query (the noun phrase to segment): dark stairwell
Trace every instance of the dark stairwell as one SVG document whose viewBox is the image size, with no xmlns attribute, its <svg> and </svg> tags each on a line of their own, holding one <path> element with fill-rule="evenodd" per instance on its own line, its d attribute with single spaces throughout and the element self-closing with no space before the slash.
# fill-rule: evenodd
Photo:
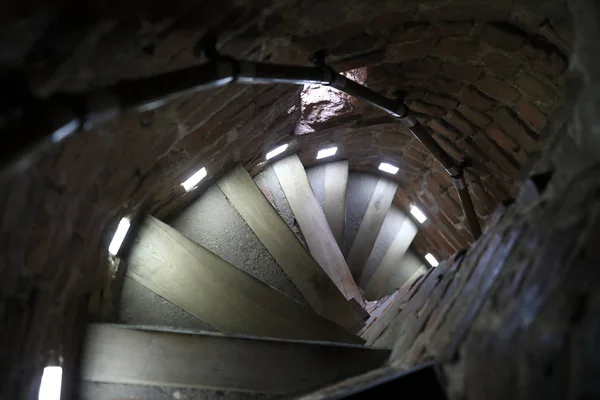
<svg viewBox="0 0 600 400">
<path fill-rule="evenodd" d="M 130 112 L 89 132 L 81 132 L 46 150 L 28 169 L 1 182 L 0 203 L 2 206 L 1 321 L 2 398 L 36 398 L 41 371 L 47 364 L 63 363 L 63 398 L 75 398 L 80 343 L 86 322 L 128 322 L 119 282 L 125 282 L 123 293 L 138 301 L 146 289 L 128 287 L 129 256 L 150 215 L 169 223 L 197 205 L 240 164 L 260 185 L 261 174 L 270 173 L 264 153 L 285 142 L 304 166 L 313 167 L 317 150 L 336 145 L 340 149 L 336 157 L 348 160 L 351 174 L 366 173 L 392 180 L 398 186 L 390 206 L 408 218 L 410 208 L 416 204 L 427 216 L 409 247 L 417 263 L 429 252 L 443 262 L 403 287 L 386 274 L 370 298 L 365 274 L 378 271 L 386 255 L 351 253 L 356 237 L 342 242 L 331 227 L 331 238 L 340 250 L 333 258 L 347 264 L 349 274 L 334 277 L 321 260 L 332 260 L 311 242 L 293 209 L 281 210 L 275 193 L 270 200 L 300 244 L 331 279 L 337 309 L 309 299 L 311 285 L 301 288 L 283 279 L 290 275 L 272 251 L 255 253 L 252 246 L 236 259 L 220 253 L 218 243 L 199 243 L 245 273 L 269 278 L 268 296 L 283 296 L 290 309 L 313 310 L 304 317 L 321 328 L 307 329 L 306 336 L 321 332 L 323 337 L 294 338 L 353 342 L 347 334 L 359 333 L 367 344 L 392 349 L 387 363 L 365 365 L 375 371 L 347 385 L 361 385 L 430 360 L 438 362 L 437 372 L 451 398 L 578 397 L 599 395 L 592 377 L 598 374 L 595 352 L 598 275 L 595 272 L 598 59 L 594 47 L 598 36 L 597 4 L 581 0 L 567 8 L 562 2 L 480 4 L 480 2 L 371 4 L 350 2 L 220 4 L 154 3 L 140 7 L 97 5 L 89 9 L 49 2 L 35 9 L 5 7 L 0 35 L 0 68 L 25 76 L 29 87 L 39 99 L 55 93 L 79 92 L 203 62 L 192 49 L 208 28 L 219 28 L 218 48 L 222 53 L 243 59 L 306 65 L 309 53 L 327 48 L 326 63 L 388 97 L 400 96 L 439 143 L 455 160 L 468 155 L 474 164 L 465 171 L 479 221 L 487 228 L 483 236 L 473 244 L 456 192 L 443 168 L 409 133 L 401 123 L 352 98 L 327 97 L 308 106 L 302 104 L 301 88 L 286 85 L 230 86 L 180 98 L 153 111 Z M 130 317 L 145 325 L 179 325 L 184 318 L 192 329 L 212 329 L 216 327 L 196 316 L 181 314 L 167 324 L 130 308 Z M 362 331 L 349 328 L 354 313 L 375 312 L 349 282 L 353 279 L 370 301 L 392 294 Z M 121 217 L 129 217 L 133 224 L 119 257 L 109 257 L 106 251 Z M 185 193 L 180 184 L 195 171 L 204 166 L 208 173 L 196 190 Z M 362 242 L 372 246 L 394 241 L 380 237 L 385 220 L 381 220 L 377 234 Z M 346 220 L 346 235 L 359 235 L 359 220 L 350 215 Z M 308 324 L 296 318 L 282 335 L 299 334 Z M 148 301 L 179 311 L 185 308 L 146 293 Z M 321 381 L 310 390 L 363 372 L 356 370 Z M 400 168 L 394 176 L 376 170 L 382 161 Z M 347 205 L 358 199 L 349 179 Z M 334 10 L 341 16 L 332 22 L 321 17 Z M 317 205 L 326 210 L 314 184 Z M 258 316 L 247 320 L 264 329 Z M 13 100 L 5 94 L 1 104 L 10 106 Z M 281 313 L 300 318 L 304 311 Z M 179 396 L 198 396 L 198 393 L 180 391 Z M 227 333 L 250 333 L 217 327 Z M 324 371 L 341 372 L 334 364 Z M 565 75 L 569 57 L 571 64 L 567 81 Z"/>
</svg>

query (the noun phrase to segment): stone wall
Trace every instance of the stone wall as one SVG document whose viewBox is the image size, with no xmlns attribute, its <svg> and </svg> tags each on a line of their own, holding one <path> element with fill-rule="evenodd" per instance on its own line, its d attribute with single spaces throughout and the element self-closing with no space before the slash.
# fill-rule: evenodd
<svg viewBox="0 0 600 400">
<path fill-rule="evenodd" d="M 450 397 L 455 399 L 596 398 L 600 397 L 598 352 L 600 297 L 600 253 L 597 245 L 600 235 L 600 165 L 598 131 L 599 117 L 593 105 L 599 105 L 599 55 L 593 52 L 600 30 L 600 7 L 596 1 L 582 0 L 570 4 L 575 20 L 577 38 L 569 74 L 570 98 L 563 118 L 554 122 L 549 129 L 549 138 L 538 160 L 522 186 L 514 204 L 504 211 L 481 239 L 465 254 L 447 260 L 402 292 L 400 298 L 368 331 L 368 343 L 393 347 L 391 365 L 396 369 L 407 369 L 431 359 L 440 362 L 439 372 Z"/>
</svg>

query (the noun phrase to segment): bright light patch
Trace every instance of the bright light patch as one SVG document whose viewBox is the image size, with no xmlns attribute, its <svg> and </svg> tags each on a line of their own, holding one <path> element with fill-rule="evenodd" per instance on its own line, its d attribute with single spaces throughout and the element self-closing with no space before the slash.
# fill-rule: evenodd
<svg viewBox="0 0 600 400">
<path fill-rule="evenodd" d="M 413 205 L 414 206 L 411 206 L 410 212 L 420 224 L 427 220 L 427 218 L 423 212 L 417 207 Z"/>
<path fill-rule="evenodd" d="M 266 154 L 266 160 L 268 160 L 284 152 L 288 148 L 288 144 L 284 144 L 284 145 L 278 147 L 271 151 Z"/>
<path fill-rule="evenodd" d="M 396 174 L 399 170 L 399 168 L 395 166 L 388 163 L 381 163 L 379 166 L 379 170 L 392 174 Z"/>
<path fill-rule="evenodd" d="M 56 366 L 50 366 L 44 368 L 42 377 L 38 396 L 38 400 L 60 400 L 61 389 L 62 379 L 62 367 Z"/>
<path fill-rule="evenodd" d="M 330 157 L 336 154 L 338 149 L 337 147 L 331 147 L 329 148 L 323 149 L 318 152 L 316 159 L 320 159 Z"/>
<path fill-rule="evenodd" d="M 128 218 L 122 218 L 118 225 L 117 229 L 109 246 L 109 253 L 116 256 L 124 240 L 128 230 L 130 226 L 130 222 Z"/>
<path fill-rule="evenodd" d="M 207 176 L 207 173 L 206 168 L 203 167 L 198 171 L 191 176 L 191 177 L 181 184 L 187 192 L 188 192 L 194 189 L 203 178 Z"/>
<path fill-rule="evenodd" d="M 429 252 L 426 256 L 425 254 L 425 259 L 429 262 L 432 267 L 436 267 L 440 264 L 439 263 L 434 256 L 430 253 Z"/>
</svg>

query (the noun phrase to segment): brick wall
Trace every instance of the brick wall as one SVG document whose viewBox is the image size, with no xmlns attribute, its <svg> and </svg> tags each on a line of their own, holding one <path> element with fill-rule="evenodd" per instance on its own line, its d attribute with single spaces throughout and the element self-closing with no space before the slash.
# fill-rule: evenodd
<svg viewBox="0 0 600 400">
<path fill-rule="evenodd" d="M 0 35 L 0 66 L 23 71 L 36 94 L 43 96 L 62 91 L 74 92 L 199 63 L 192 49 L 207 27 L 221 27 L 220 49 L 237 57 L 304 64 L 310 52 L 324 47 L 332 50 L 328 60 L 339 70 L 368 67 L 367 84 L 388 94 L 403 88 L 408 102 L 452 155 L 472 154 L 475 160 L 473 193 L 480 217 L 487 218 L 499 201 L 514 194 L 515 172 L 538 147 L 537 135 L 561 101 L 562 73 L 571 42 L 562 2 L 541 1 L 534 4 L 462 2 L 460 8 L 440 1 L 413 2 L 311 1 L 299 3 L 291 1 L 250 1 L 233 4 L 184 1 L 111 5 L 105 2 L 83 6 L 61 2 L 0 6 L 0 14 L 4 35 Z M 350 159 L 352 169 L 373 172 L 383 158 L 400 166 L 398 204 L 417 202 L 424 207 L 431 221 L 415 239 L 417 252 L 432 251 L 441 258 L 470 243 L 456 197 L 442 169 L 398 123 L 360 103 L 353 103 L 347 117 L 301 138 L 293 135 L 301 116 L 300 88 L 275 85 L 249 87 L 233 86 L 184 98 L 152 112 L 127 114 L 90 132 L 72 137 L 45 153 L 28 171 L 0 185 L 1 222 L 0 295 L 0 369 L 4 371 L 0 394 L 8 398 L 18 398 L 15 392 L 43 367 L 49 354 L 69 346 L 73 322 L 71 306 L 89 298 L 92 311 L 103 309 L 112 301 L 107 246 L 120 218 L 143 209 L 163 218 L 194 200 L 198 193 L 184 194 L 179 185 L 189 173 L 204 165 L 209 172 L 207 183 L 239 162 L 254 173 L 261 171 L 263 153 L 277 143 L 290 140 L 306 164 L 313 164 L 315 151 L 325 143 L 340 143 L 341 155 Z"/>
</svg>

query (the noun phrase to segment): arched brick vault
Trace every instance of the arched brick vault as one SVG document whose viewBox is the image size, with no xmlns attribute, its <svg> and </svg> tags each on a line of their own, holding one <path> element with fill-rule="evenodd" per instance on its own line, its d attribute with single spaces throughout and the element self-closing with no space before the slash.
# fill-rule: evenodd
<svg viewBox="0 0 600 400">
<path fill-rule="evenodd" d="M 512 196 L 521 168 L 542 143 L 537 138 L 562 101 L 563 76 L 571 44 L 570 29 L 562 2 L 554 1 L 304 1 L 261 1 L 228 2 L 159 2 L 137 8 L 129 3 L 116 8 L 102 4 L 85 14 L 46 4 L 23 24 L 11 24 L 12 12 L 0 12 L 5 36 L 0 36 L 0 65 L 25 70 L 35 91 L 41 95 L 62 91 L 75 91 L 197 64 L 191 49 L 209 26 L 223 30 L 219 46 L 224 53 L 243 58 L 305 64 L 309 53 L 322 47 L 330 50 L 329 62 L 340 71 L 367 66 L 367 86 L 390 95 L 399 90 L 406 91 L 406 102 L 453 156 L 471 155 L 475 163 L 469 178 L 477 211 L 484 222 L 499 202 Z M 47 152 L 35 165 L 0 189 L 2 248 L 0 289 L 3 298 L 15 299 L 27 316 L 44 306 L 45 319 L 62 318 L 71 296 L 97 291 L 106 281 L 107 245 L 120 216 L 143 207 L 161 218 L 187 205 L 200 191 L 184 195 L 178 183 L 199 166 L 207 166 L 210 180 L 240 162 L 253 173 L 261 171 L 263 153 L 277 143 L 292 140 L 306 165 L 314 162 L 314 151 L 326 143 L 336 142 L 354 170 L 373 171 L 382 158 L 399 165 L 397 203 L 404 207 L 413 202 L 424 208 L 430 218 L 414 240 L 417 252 L 431 251 L 443 258 L 471 243 L 454 190 L 441 167 L 401 126 L 379 111 L 358 102 L 345 114 L 319 125 L 315 132 L 301 137 L 292 135 L 301 116 L 300 87 L 278 85 L 233 86 L 183 98 L 152 112 L 126 115 L 87 134 L 75 136 Z M 61 335 L 32 330 L 28 335 L 42 335 L 51 344 Z M 21 18 L 30 10 L 19 10 Z"/>
</svg>

